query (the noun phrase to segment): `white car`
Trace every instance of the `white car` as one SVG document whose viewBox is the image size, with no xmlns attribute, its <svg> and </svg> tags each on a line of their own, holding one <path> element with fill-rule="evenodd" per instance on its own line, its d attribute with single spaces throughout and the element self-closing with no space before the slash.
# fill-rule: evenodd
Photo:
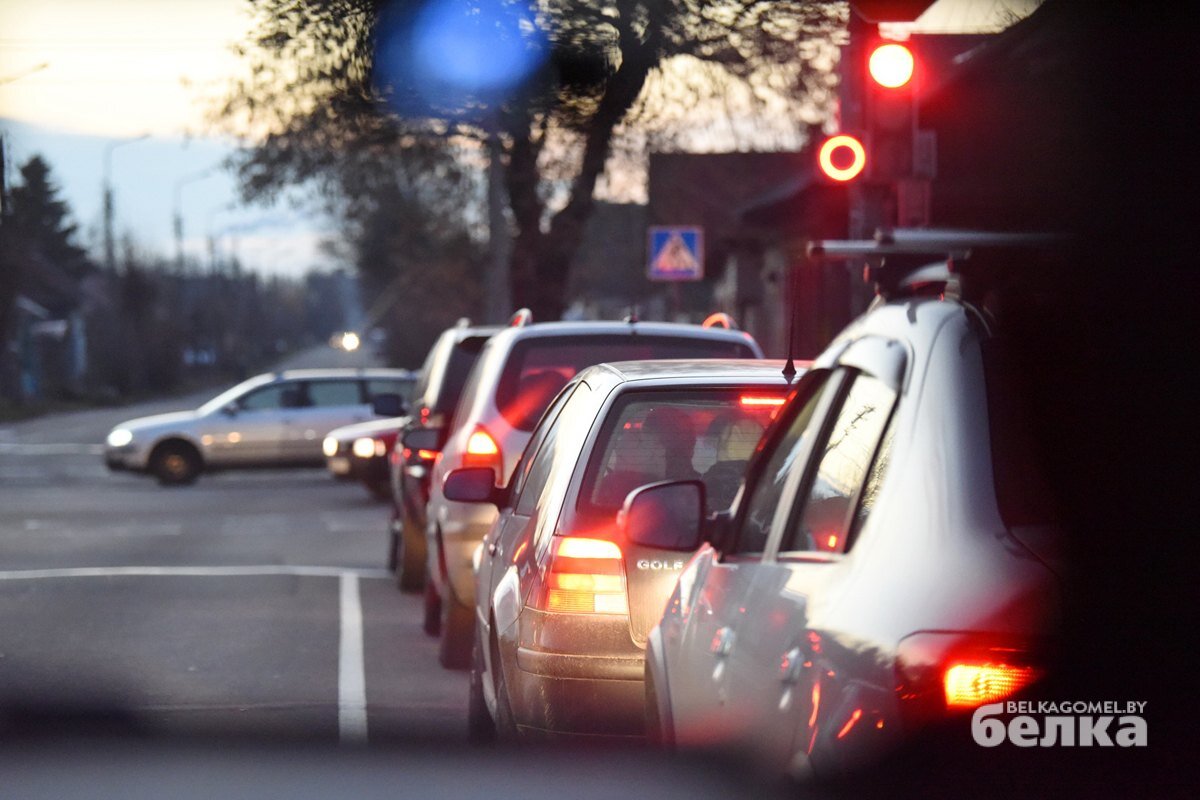
<svg viewBox="0 0 1200 800">
<path fill-rule="evenodd" d="M 402 395 L 413 383 L 413 373 L 403 369 L 327 369 L 323 370 L 296 370 L 255 376 L 222 393 L 195 410 L 138 418 L 118 424 L 107 436 L 105 458 L 109 469 L 151 473 L 163 484 L 189 484 L 203 471 L 241 467 L 284 466 L 319 466 L 323 464 L 322 440 L 334 428 L 373 418 L 376 397 Z"/>
</svg>

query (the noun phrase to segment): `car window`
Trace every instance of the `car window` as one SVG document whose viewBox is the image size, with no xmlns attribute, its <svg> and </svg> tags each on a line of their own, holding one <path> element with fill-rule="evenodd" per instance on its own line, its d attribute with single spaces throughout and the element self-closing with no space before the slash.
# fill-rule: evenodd
<svg viewBox="0 0 1200 800">
<path fill-rule="evenodd" d="M 517 514 L 530 515 L 548 478 L 553 459 L 551 457 L 538 459 L 542 452 L 550 453 L 553 449 L 558 427 L 555 423 L 562 408 L 574 393 L 574 389 L 563 392 L 547 411 L 545 416 L 528 445 L 514 476 L 514 508 Z"/>
<path fill-rule="evenodd" d="M 548 541 L 555 528 L 558 509 L 551 506 L 552 502 L 559 501 L 566 495 L 566 488 L 572 479 L 581 451 L 595 421 L 595 406 L 591 388 L 585 383 L 581 382 L 559 414 L 553 431 L 549 434 L 531 465 L 527 483 L 523 489 L 518 512 L 530 514 L 536 509 L 541 517 L 535 532 L 535 540 L 539 553 Z"/>
<path fill-rule="evenodd" d="M 871 470 L 896 399 L 896 393 L 881 381 L 862 372 L 855 378 L 819 450 L 820 458 L 803 501 L 784 534 L 779 552 L 844 552 L 852 524 L 861 522 L 873 504 L 886 459 L 879 472 Z M 874 482 L 861 520 L 855 512 L 855 502 L 867 481 L 871 475 Z"/>
<path fill-rule="evenodd" d="M 802 392 L 793 402 L 803 403 L 795 412 L 781 437 L 775 441 L 770 456 L 757 477 L 745 506 L 735 550 L 739 553 L 759 553 L 763 551 L 789 474 L 797 466 L 796 460 L 807 443 L 817 408 L 825 392 L 835 389 L 838 382 L 829 380 L 828 373 L 810 374 L 808 386 L 802 386 Z"/>
<path fill-rule="evenodd" d="M 243 396 L 237 401 L 240 409 L 248 411 L 266 410 L 297 407 L 302 404 L 299 389 L 295 384 L 280 383 L 255 390 Z"/>
<path fill-rule="evenodd" d="M 630 491 L 645 484 L 667 480 L 703 480 L 710 511 L 728 508 L 741 482 L 748 461 L 777 407 L 761 401 L 765 398 L 784 399 L 781 391 L 746 391 L 739 389 L 701 389 L 697 390 L 626 392 L 613 406 L 592 453 L 579 496 L 578 509 L 582 514 L 598 518 L 615 516 Z"/>
<path fill-rule="evenodd" d="M 357 381 L 315 381 L 308 384 L 308 393 L 309 405 L 317 407 L 333 407 L 359 405 L 363 403 L 359 385 Z"/>
<path fill-rule="evenodd" d="M 478 359 L 487 340 L 486 336 L 473 336 L 455 344 L 451 347 L 440 382 L 433 387 L 436 396 L 427 400 L 432 413 L 450 413 L 457 405 L 473 367 Z"/>
<path fill-rule="evenodd" d="M 694 337 L 603 335 L 581 336 L 532 336 L 514 344 L 503 369 L 496 394 L 496 405 L 507 421 L 519 430 L 530 431 L 548 403 L 575 374 L 585 367 L 605 362 L 632 360 L 686 358 L 751 358 L 755 355 L 749 345 L 742 342 Z"/>
<path fill-rule="evenodd" d="M 367 398 L 372 398 L 381 394 L 399 394 L 407 400 L 411 397 L 414 384 L 412 380 L 396 378 L 379 378 L 366 380 Z"/>
</svg>

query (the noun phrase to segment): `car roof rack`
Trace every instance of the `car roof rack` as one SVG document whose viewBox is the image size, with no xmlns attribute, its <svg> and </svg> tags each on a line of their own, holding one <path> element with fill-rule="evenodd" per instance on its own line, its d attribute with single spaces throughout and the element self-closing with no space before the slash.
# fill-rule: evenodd
<svg viewBox="0 0 1200 800">
<path fill-rule="evenodd" d="M 1061 234 L 1037 232 L 999 232 L 951 229 L 879 229 L 871 240 L 818 240 L 808 243 L 809 258 L 828 260 L 846 260 L 861 259 L 865 261 L 864 280 L 875 284 L 876 291 L 885 298 L 905 294 L 916 294 L 939 286 L 956 289 L 962 269 L 962 263 L 980 251 L 1016 248 L 1048 248 L 1063 243 L 1067 238 Z"/>
</svg>

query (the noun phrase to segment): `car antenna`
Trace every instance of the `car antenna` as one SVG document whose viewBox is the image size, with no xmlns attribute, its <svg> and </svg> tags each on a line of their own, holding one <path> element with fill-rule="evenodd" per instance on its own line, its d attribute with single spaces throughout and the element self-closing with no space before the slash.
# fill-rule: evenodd
<svg viewBox="0 0 1200 800">
<path fill-rule="evenodd" d="M 786 290 L 789 308 L 789 326 L 786 362 L 782 370 L 783 375 L 789 384 L 793 381 L 797 373 L 794 358 L 794 349 L 797 308 L 796 298 L 794 298 L 796 281 L 789 268 L 788 275 L 788 284 Z"/>
</svg>

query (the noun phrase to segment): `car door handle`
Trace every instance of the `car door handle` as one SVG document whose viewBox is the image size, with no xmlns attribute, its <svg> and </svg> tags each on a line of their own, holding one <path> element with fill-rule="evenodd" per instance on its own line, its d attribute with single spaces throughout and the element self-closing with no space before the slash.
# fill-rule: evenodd
<svg viewBox="0 0 1200 800">
<path fill-rule="evenodd" d="M 736 636 L 731 628 L 726 626 L 717 630 L 710 645 L 710 649 L 713 655 L 719 658 L 727 657 L 731 654 Z"/>
<path fill-rule="evenodd" d="M 799 681 L 803 662 L 803 655 L 800 647 L 794 647 L 781 656 L 780 662 L 780 673 L 781 681 L 785 684 L 793 684 Z"/>
</svg>

